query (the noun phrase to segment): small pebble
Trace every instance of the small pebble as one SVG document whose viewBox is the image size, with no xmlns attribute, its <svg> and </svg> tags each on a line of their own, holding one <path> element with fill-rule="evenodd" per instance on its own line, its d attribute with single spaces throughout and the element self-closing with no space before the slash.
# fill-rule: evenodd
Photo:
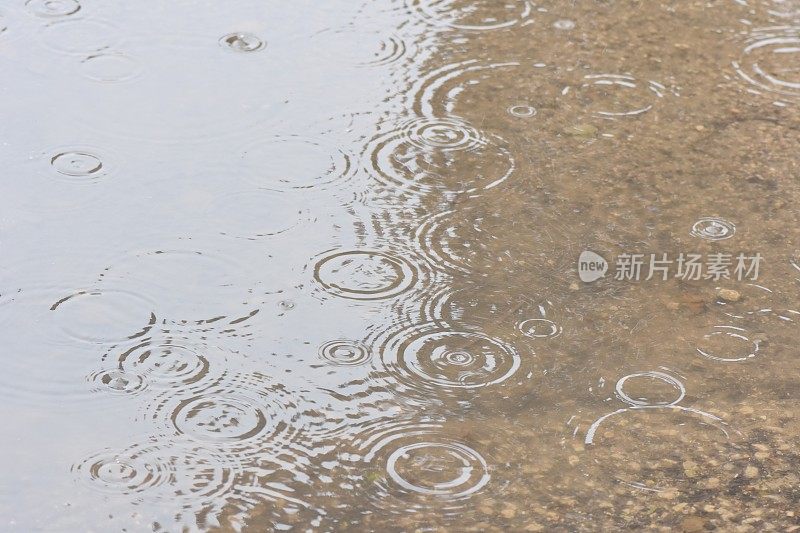
<svg viewBox="0 0 800 533">
<path fill-rule="evenodd" d="M 745 477 L 749 479 L 754 479 L 758 477 L 760 473 L 759 469 L 756 467 L 751 465 L 751 466 L 746 467 L 745 471 L 744 472 Z"/>
<path fill-rule="evenodd" d="M 684 519 L 681 523 L 681 531 L 688 533 L 695 533 L 700 532 L 705 530 L 705 526 L 706 522 L 703 518 L 695 516 L 691 516 Z"/>
<path fill-rule="evenodd" d="M 737 302 L 741 299 L 741 295 L 738 291 L 731 289 L 727 289 L 723 288 L 718 290 L 717 295 L 718 299 L 729 303 L 733 303 Z"/>
</svg>

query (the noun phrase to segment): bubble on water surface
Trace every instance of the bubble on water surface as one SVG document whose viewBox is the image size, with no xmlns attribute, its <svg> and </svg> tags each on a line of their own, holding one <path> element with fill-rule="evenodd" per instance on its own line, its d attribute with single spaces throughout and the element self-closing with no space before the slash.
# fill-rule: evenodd
<svg viewBox="0 0 800 533">
<path fill-rule="evenodd" d="M 504 2 L 498 2 L 491 0 L 405 0 L 409 8 L 424 20 L 433 25 L 468 31 L 486 31 L 507 28 L 524 23 L 532 15 L 533 5 L 527 0 L 511 0 Z"/>
<path fill-rule="evenodd" d="M 89 55 L 116 46 L 120 41 L 120 31 L 114 26 L 108 23 L 94 20 L 75 19 L 55 22 L 44 27 L 42 35 L 46 46 L 56 51 L 71 54 L 85 54 Z"/>
<path fill-rule="evenodd" d="M 288 189 L 304 189 L 340 185 L 352 178 L 356 170 L 350 154 L 321 140 L 294 136 L 277 136 L 252 143 L 242 150 L 242 159 L 247 169 L 246 178 L 255 185 L 267 189 L 283 190 Z"/>
<path fill-rule="evenodd" d="M 386 469 L 389 479 L 401 489 L 410 492 L 449 499 L 465 498 L 481 490 L 490 480 L 488 466 L 483 457 L 470 447 L 457 442 L 448 442 L 424 441 L 405 445 L 397 448 L 387 458 Z"/>
<path fill-rule="evenodd" d="M 370 360 L 371 354 L 368 348 L 360 342 L 345 340 L 334 340 L 326 343 L 320 347 L 320 356 L 329 363 L 339 366 L 351 366 L 363 364 Z"/>
<path fill-rule="evenodd" d="M 500 340 L 478 332 L 453 330 L 434 324 L 428 324 L 399 329 L 383 341 L 380 350 L 383 365 L 394 377 L 413 390 L 429 391 L 436 390 L 455 391 L 461 389 L 474 389 L 502 383 L 512 377 L 520 367 L 521 357 L 514 347 Z"/>
<path fill-rule="evenodd" d="M 143 336 L 151 329 L 155 321 L 154 305 L 149 299 L 132 292 L 109 289 L 93 289 L 78 292 L 63 298 L 52 305 L 50 310 L 56 313 L 57 322 L 68 337 L 92 344 L 107 344 L 120 342 Z"/>
<path fill-rule="evenodd" d="M 740 362 L 748 360 L 756 356 L 759 351 L 761 342 L 759 339 L 751 339 L 747 330 L 736 326 L 714 326 L 711 332 L 703 336 L 696 348 L 697 353 L 709 359 L 719 362 Z"/>
<path fill-rule="evenodd" d="M 490 189 L 507 180 L 515 168 L 514 158 L 499 137 L 488 137 L 466 123 L 456 118 L 438 119 L 417 118 L 405 122 L 392 131 L 373 139 L 368 148 L 369 165 L 380 182 L 394 189 L 407 190 L 420 193 L 435 191 L 446 193 L 466 193 Z"/>
<path fill-rule="evenodd" d="M 753 30 L 747 37 L 747 43 L 738 60 L 733 62 L 733 66 L 740 78 L 748 84 L 750 91 L 759 94 L 770 94 L 779 99 L 796 100 L 800 97 L 800 51 L 800 26 L 784 26 Z"/>
<path fill-rule="evenodd" d="M 28 0 L 25 5 L 34 15 L 45 17 L 61 17 L 74 14 L 81 10 L 81 4 L 76 0 Z"/>
<path fill-rule="evenodd" d="M 257 36 L 250 33 L 240 32 L 235 32 L 223 36 L 220 40 L 220 45 L 237 52 L 254 52 L 265 48 L 266 43 Z"/>
<path fill-rule="evenodd" d="M 615 389 L 618 399 L 632 406 L 663 406 L 676 405 L 685 397 L 686 391 L 682 382 L 676 378 L 666 373 L 658 371 L 648 371 L 631 374 L 618 379 Z"/>
<path fill-rule="evenodd" d="M 81 66 L 82 74 L 89 79 L 97 82 L 106 83 L 113 83 L 129 81 L 136 78 L 142 74 L 142 66 L 134 59 L 122 53 L 116 52 L 104 52 L 90 55 L 81 61 Z"/>
<path fill-rule="evenodd" d="M 103 163 L 99 157 L 90 153 L 82 151 L 69 151 L 56 154 L 51 159 L 51 164 L 56 171 L 66 176 L 75 177 L 87 177 L 91 178 L 98 177 L 103 169 Z"/>
<path fill-rule="evenodd" d="M 693 226 L 691 231 L 691 235 L 705 240 L 716 241 L 728 239 L 734 236 L 736 228 L 733 223 L 721 218 L 715 217 L 705 217 L 698 220 Z"/>
<path fill-rule="evenodd" d="M 344 250 L 334 249 L 319 256 L 313 263 L 313 278 L 326 291 L 337 296 L 358 300 L 374 300 L 390 298 L 397 296 L 413 287 L 421 276 L 416 266 L 401 256 L 388 252 L 377 250 Z"/>
</svg>

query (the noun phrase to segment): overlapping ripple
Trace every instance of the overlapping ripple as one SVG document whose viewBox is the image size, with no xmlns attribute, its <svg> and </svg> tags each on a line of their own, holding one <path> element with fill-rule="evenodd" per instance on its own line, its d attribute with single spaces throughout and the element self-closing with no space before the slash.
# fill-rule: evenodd
<svg viewBox="0 0 800 533">
<path fill-rule="evenodd" d="M 215 383 L 197 392 L 168 390 L 146 406 L 141 418 L 163 429 L 165 438 L 200 443 L 235 454 L 243 459 L 261 455 L 275 457 L 295 457 L 310 453 L 308 432 L 312 426 L 325 420 L 322 412 L 305 408 L 303 396 L 292 392 L 276 380 L 259 373 L 241 374 L 224 373 Z"/>
<path fill-rule="evenodd" d="M 527 0 L 510 0 L 506 2 L 493 2 L 489 0 L 405 0 L 408 7 L 425 21 L 433 25 L 468 31 L 487 31 L 504 29 L 525 23 L 533 13 L 533 4 Z"/>
<path fill-rule="evenodd" d="M 415 118 L 398 125 L 395 129 L 372 140 L 367 151 L 367 164 L 379 181 L 384 185 L 394 189 L 424 193 L 435 191 L 446 193 L 469 193 L 493 188 L 510 177 L 515 167 L 514 159 L 502 139 L 484 134 L 460 119 L 450 118 Z"/>
<path fill-rule="evenodd" d="M 419 326 L 401 327 L 383 339 L 380 345 L 381 362 L 384 369 L 405 386 L 423 394 L 430 391 L 455 392 L 465 389 L 475 389 L 499 384 L 511 378 L 520 367 L 522 360 L 521 354 L 511 345 L 479 332 L 444 328 L 437 324 L 424 324 Z"/>
<path fill-rule="evenodd" d="M 240 465 L 231 457 L 207 447 L 199 446 L 187 447 L 161 444 L 154 439 L 119 450 L 104 450 L 86 458 L 73 466 L 72 472 L 80 483 L 108 495 L 125 496 L 135 503 L 164 501 L 177 502 L 180 508 L 200 510 L 213 504 L 218 504 L 233 491 L 235 483 L 242 470 Z"/>
<path fill-rule="evenodd" d="M 388 251 L 360 249 L 349 250 L 333 249 L 320 255 L 312 261 L 313 280 L 325 291 L 336 296 L 357 300 L 377 300 L 395 297 L 414 287 L 421 277 L 417 266 L 403 257 Z"/>
<path fill-rule="evenodd" d="M 798 100 L 800 96 L 800 70 L 797 66 L 800 59 L 800 26 L 776 26 L 753 30 L 747 37 L 745 46 L 738 60 L 733 62 L 733 66 L 742 81 L 746 83 L 749 90 L 757 94 L 765 94 L 776 98 L 779 103 Z"/>
</svg>

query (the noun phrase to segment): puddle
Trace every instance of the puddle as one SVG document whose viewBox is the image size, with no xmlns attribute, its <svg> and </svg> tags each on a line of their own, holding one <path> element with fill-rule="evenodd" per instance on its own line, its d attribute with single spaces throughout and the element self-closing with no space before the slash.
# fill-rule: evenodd
<svg viewBox="0 0 800 533">
<path fill-rule="evenodd" d="M 0 117 L 0 414 L 4 422 L 0 530 L 43 531 L 789 531 L 800 527 L 797 342 L 800 331 L 800 225 L 797 214 L 800 128 L 800 6 L 795 0 L 736 0 L 696 2 L 397 0 L 261 3 L 168 2 L 137 5 L 116 0 L 21 0 L 0 6 Z"/>
</svg>

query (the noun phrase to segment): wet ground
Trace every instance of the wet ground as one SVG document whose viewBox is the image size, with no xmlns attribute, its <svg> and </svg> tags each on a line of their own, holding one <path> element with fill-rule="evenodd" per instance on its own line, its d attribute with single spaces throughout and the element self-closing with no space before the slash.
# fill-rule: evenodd
<svg viewBox="0 0 800 533">
<path fill-rule="evenodd" d="M 0 364 L 1 462 L 0 531 L 307 531 L 611 531 L 615 530 L 790 531 L 800 529 L 800 375 L 796 364 L 800 322 L 800 3 L 793 0 L 634 1 L 344 0 L 278 2 L 5 0 L 0 5 Z M 577 259 L 588 250 L 608 261 L 604 277 L 588 280 Z M 680 254 L 702 257 L 702 273 L 687 276 Z M 642 253 L 641 276 L 623 266 Z M 650 256 L 671 261 L 651 273 Z M 758 273 L 738 263 L 759 256 Z"/>
</svg>

